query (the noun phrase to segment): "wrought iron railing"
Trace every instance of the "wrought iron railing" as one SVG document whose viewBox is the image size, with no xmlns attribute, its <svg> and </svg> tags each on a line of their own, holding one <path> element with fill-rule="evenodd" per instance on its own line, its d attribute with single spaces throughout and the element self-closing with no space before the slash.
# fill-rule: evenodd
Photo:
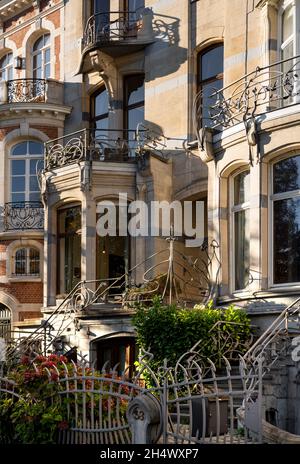
<svg viewBox="0 0 300 464">
<path fill-rule="evenodd" d="M 194 103 L 193 114 L 194 124 L 197 134 L 202 127 L 209 127 L 220 130 L 230 127 L 241 122 L 244 122 L 260 114 L 291 105 L 300 102 L 300 54 L 290 59 L 279 61 L 269 66 L 263 67 L 257 67 L 256 70 L 244 76 L 219 90 L 212 88 L 210 95 L 204 97 L 202 89 L 197 93 Z"/>
<path fill-rule="evenodd" d="M 275 363 L 280 355 L 282 350 L 285 350 L 286 346 L 283 346 L 282 341 L 288 337 L 288 333 L 290 326 L 299 330 L 300 324 L 300 298 L 297 298 L 294 302 L 285 308 L 256 341 L 243 357 L 246 362 L 253 365 L 262 356 L 271 358 L 268 364 L 269 368 Z"/>
<path fill-rule="evenodd" d="M 6 203 L 4 207 L 4 231 L 19 230 L 42 230 L 44 226 L 44 211 L 42 202 L 16 202 Z"/>
<path fill-rule="evenodd" d="M 45 144 L 45 169 L 49 170 L 84 161 L 128 162 L 133 161 L 138 155 L 142 155 L 145 151 L 150 150 L 162 153 L 166 147 L 167 138 L 161 134 L 155 133 L 143 125 L 139 124 L 137 130 L 106 130 L 98 129 L 90 130 L 84 129 L 50 141 Z"/>
<path fill-rule="evenodd" d="M 8 103 L 15 103 L 38 102 L 45 102 L 46 97 L 47 81 L 44 79 L 16 79 L 14 80 L 9 80 L 7 83 L 8 99 Z"/>
<path fill-rule="evenodd" d="M 117 42 L 136 38 L 139 27 L 139 16 L 136 12 L 118 11 L 112 11 L 105 13 L 99 13 L 90 17 L 86 25 L 83 37 L 83 48 L 97 43 Z"/>
</svg>

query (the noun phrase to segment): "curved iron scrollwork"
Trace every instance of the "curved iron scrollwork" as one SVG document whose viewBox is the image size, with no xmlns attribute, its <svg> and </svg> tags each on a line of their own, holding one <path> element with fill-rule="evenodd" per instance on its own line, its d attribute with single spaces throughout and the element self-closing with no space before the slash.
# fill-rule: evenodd
<svg viewBox="0 0 300 464">
<path fill-rule="evenodd" d="M 255 71 L 243 77 L 222 89 L 212 89 L 211 94 L 204 98 L 202 91 L 197 94 L 194 103 L 194 109 L 193 113 L 194 123 L 197 133 L 202 125 L 202 114 L 209 114 L 209 127 L 220 130 L 227 128 L 254 117 L 259 114 L 295 103 L 295 97 L 300 95 L 300 65 L 299 56 L 290 59 L 279 62 L 264 68 L 257 67 Z"/>
<path fill-rule="evenodd" d="M 46 91 L 47 83 L 45 79 L 17 79 L 8 81 L 7 85 L 8 95 L 8 102 L 11 103 L 41 102 L 45 102 L 46 96 Z"/>
<path fill-rule="evenodd" d="M 6 203 L 4 207 L 4 227 L 5 231 L 12 230 L 43 229 L 44 225 L 44 211 L 43 206 L 41 202 L 19 202 L 17 203 Z"/>
<path fill-rule="evenodd" d="M 81 161 L 85 159 L 85 144 L 81 135 L 80 136 L 71 138 L 68 142 L 64 145 L 60 143 L 46 144 L 46 169 L 50 169 L 62 167 L 71 164 Z"/>
<path fill-rule="evenodd" d="M 135 13 L 121 12 L 110 12 L 108 13 L 99 13 L 90 17 L 87 23 L 83 38 L 83 46 L 86 47 L 94 44 L 98 42 L 100 43 L 104 43 L 112 41 L 116 41 L 137 38 L 138 24 Z M 116 18 L 117 15 L 117 19 L 110 20 L 110 18 Z"/>
</svg>

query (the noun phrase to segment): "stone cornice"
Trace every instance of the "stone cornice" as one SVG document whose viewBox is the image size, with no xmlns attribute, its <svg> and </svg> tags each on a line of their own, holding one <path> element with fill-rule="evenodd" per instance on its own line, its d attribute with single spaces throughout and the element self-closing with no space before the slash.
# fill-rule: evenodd
<svg viewBox="0 0 300 464">
<path fill-rule="evenodd" d="M 72 107 L 63 105 L 59 105 L 46 103 L 11 103 L 7 104 L 0 104 L 0 120 L 4 117 L 14 117 L 12 118 L 21 117 L 26 117 L 40 115 L 38 116 L 52 117 L 59 118 L 64 120 L 66 116 L 70 114 L 72 110 Z"/>
</svg>

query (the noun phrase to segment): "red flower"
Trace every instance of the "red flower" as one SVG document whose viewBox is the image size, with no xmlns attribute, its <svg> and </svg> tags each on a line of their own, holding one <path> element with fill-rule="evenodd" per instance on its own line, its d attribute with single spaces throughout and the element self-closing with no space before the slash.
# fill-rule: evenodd
<svg viewBox="0 0 300 464">
<path fill-rule="evenodd" d="M 57 427 L 61 430 L 65 430 L 69 428 L 69 425 L 67 421 L 62 421 L 58 423 Z"/>
<path fill-rule="evenodd" d="M 21 363 L 25 365 L 26 365 L 30 364 L 30 360 L 29 356 L 23 356 L 21 359 Z"/>
<path fill-rule="evenodd" d="M 56 366 L 56 363 L 52 361 L 46 361 L 42 363 L 41 366 L 44 367 L 48 367 L 50 368 Z"/>
<path fill-rule="evenodd" d="M 39 355 L 35 358 L 36 363 L 37 362 L 43 362 L 47 361 L 47 358 L 45 356 Z"/>
<path fill-rule="evenodd" d="M 55 371 L 51 371 L 51 380 L 54 381 L 58 381 L 59 376 L 58 375 Z"/>
<path fill-rule="evenodd" d="M 68 360 L 66 356 L 61 355 L 59 358 L 59 361 L 66 363 L 68 362 Z"/>
<path fill-rule="evenodd" d="M 56 363 L 59 359 L 59 357 L 57 355 L 53 354 L 52 354 L 48 356 L 48 360 L 51 361 L 56 361 Z"/>
</svg>

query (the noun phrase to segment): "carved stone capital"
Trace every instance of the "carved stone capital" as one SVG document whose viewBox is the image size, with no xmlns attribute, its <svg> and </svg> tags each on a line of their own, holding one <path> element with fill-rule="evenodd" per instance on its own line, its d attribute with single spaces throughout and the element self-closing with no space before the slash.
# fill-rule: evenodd
<svg viewBox="0 0 300 464">
<path fill-rule="evenodd" d="M 214 159 L 213 138 L 213 133 L 214 133 L 213 129 L 209 128 L 201 128 L 198 132 L 199 149 L 199 153 L 200 157 L 204 163 L 206 163 L 213 160 Z"/>
</svg>

